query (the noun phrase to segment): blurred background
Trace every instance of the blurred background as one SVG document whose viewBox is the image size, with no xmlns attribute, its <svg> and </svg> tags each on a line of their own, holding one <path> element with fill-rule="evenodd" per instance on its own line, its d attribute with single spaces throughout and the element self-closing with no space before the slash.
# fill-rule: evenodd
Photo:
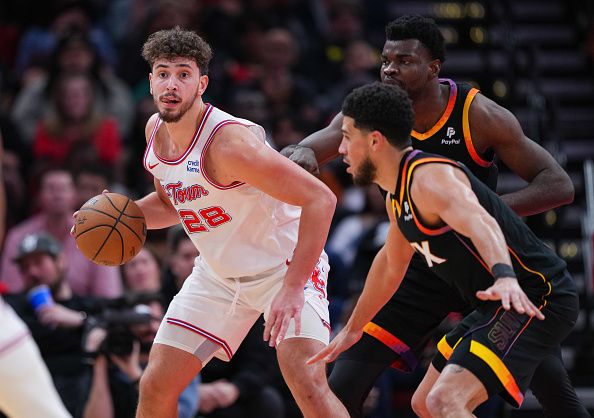
<svg viewBox="0 0 594 418">
<path fill-rule="evenodd" d="M 141 46 L 151 32 L 177 25 L 197 31 L 215 50 L 205 100 L 224 110 L 264 126 L 270 144 L 279 150 L 324 127 L 339 110 L 343 99 L 353 88 L 378 79 L 385 24 L 403 14 L 416 13 L 436 19 L 447 41 L 446 60 L 440 76 L 468 82 L 515 114 L 528 137 L 544 146 L 570 174 L 576 189 L 574 204 L 525 219 L 527 223 L 565 259 L 581 293 L 581 313 L 576 327 L 563 346 L 564 358 L 580 397 L 594 411 L 593 257 L 594 207 L 594 6 L 593 0 L 495 0 L 469 1 L 329 0 L 131 0 L 47 1 L 21 0 L 0 2 L 0 132 L 4 148 L 2 167 L 8 201 L 7 226 L 0 276 L 5 292 L 14 293 L 27 288 L 11 260 L 26 229 L 46 228 L 70 254 L 65 273 L 77 295 L 113 299 L 129 293 L 139 282 L 141 291 L 162 292 L 165 306 L 184 278 L 175 280 L 184 256 L 179 231 L 150 231 L 145 254 L 123 269 L 87 266 L 79 260 L 68 233 L 72 211 L 105 188 L 137 198 L 154 189 L 151 176 L 142 168 L 145 123 L 155 110 L 148 88 L 149 68 L 140 55 Z M 340 199 L 327 247 L 332 267 L 329 292 L 334 329 L 340 327 L 360 290 L 369 266 L 384 237 L 387 224 L 383 202 L 377 190 L 353 187 L 340 162 L 332 162 L 320 174 Z M 413 417 L 408 402 L 423 372 L 423 368 L 411 376 L 387 370 L 368 400 L 368 417 Z M 275 368 L 268 368 L 258 383 L 279 393 L 282 416 L 299 416 Z M 530 395 L 521 410 L 513 410 L 496 400 L 479 417 L 523 417 L 543 415 Z M 523 187 L 524 182 L 500 165 L 499 192 L 508 192 Z M 256 342 L 254 350 L 264 351 L 265 362 L 274 363 L 274 355 Z M 208 379 L 202 378 L 203 400 L 208 405 Z M 217 416 L 204 405 L 199 416 Z M 223 370 L 215 379 L 231 376 L 232 370 Z M 196 256 L 189 247 L 186 257 Z M 427 362 L 433 349 L 428 347 Z"/>
</svg>

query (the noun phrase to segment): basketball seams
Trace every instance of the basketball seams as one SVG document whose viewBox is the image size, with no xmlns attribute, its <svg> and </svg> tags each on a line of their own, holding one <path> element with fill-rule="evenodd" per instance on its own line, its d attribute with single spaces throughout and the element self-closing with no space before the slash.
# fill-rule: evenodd
<svg viewBox="0 0 594 418">
<path fill-rule="evenodd" d="M 144 216 L 133 200 L 127 196 L 115 193 L 103 193 L 89 200 L 80 208 L 76 218 L 75 227 L 75 235 L 77 246 L 86 257 L 98 264 L 113 266 L 121 265 L 136 255 L 143 246 L 146 235 L 146 225 Z M 132 239 L 133 235 L 137 242 Z M 129 210 L 130 214 L 125 212 Z"/>
<path fill-rule="evenodd" d="M 115 227 L 118 222 L 122 225 L 129 229 L 131 233 L 133 233 L 135 237 L 139 240 L 140 244 L 143 244 L 143 241 L 140 235 L 131 227 L 125 222 L 121 220 L 117 220 L 123 215 L 129 218 L 134 219 L 143 219 L 143 216 L 131 216 L 124 213 L 120 211 L 120 216 L 116 218 L 115 216 L 111 214 L 98 209 L 88 207 L 90 208 L 81 208 L 78 212 L 91 211 L 100 213 L 116 221 L 113 226 Z M 92 227 L 82 232 L 76 234 L 77 237 L 81 235 L 89 230 L 93 229 L 95 227 Z M 101 226 L 111 226 L 108 224 L 101 224 Z M 116 208 L 118 211 L 120 210 Z"/>
<path fill-rule="evenodd" d="M 120 212 L 120 214 L 125 211 L 126 207 L 128 206 L 128 202 L 130 199 L 124 196 L 126 198 L 126 202 L 123 209 L 119 209 L 112 200 L 109 195 L 110 194 L 104 194 L 104 196 L 111 205 L 116 211 Z"/>
<path fill-rule="evenodd" d="M 94 255 L 92 259 L 92 260 L 96 260 L 97 256 L 102 250 L 107 242 L 113 231 L 116 230 L 115 225 L 117 225 L 117 221 L 111 226 L 111 230 L 107 235 L 103 242 L 100 246 L 97 251 Z M 106 226 L 108 225 L 103 225 Z"/>
<path fill-rule="evenodd" d="M 105 239 L 95 254 L 92 260 L 95 260 L 104 247 L 107 242 L 114 231 L 115 231 L 119 234 L 121 239 L 123 240 L 121 233 L 117 231 L 116 227 L 122 215 L 129 203 L 130 199 L 127 199 L 124 208 L 121 210 L 116 207 L 113 203 L 108 195 L 105 196 L 115 209 L 119 211 L 119 215 L 111 227 L 111 231 L 107 235 Z M 122 243 L 122 254 L 120 258 L 120 265 L 123 260 L 123 241 Z"/>
<path fill-rule="evenodd" d="M 120 210 L 111 199 L 109 195 L 105 193 L 105 196 L 108 201 L 114 209 L 122 214 L 123 214 L 130 218 L 135 219 L 144 219 L 144 216 L 139 216 L 129 215 L 125 213 L 125 211 L 131 199 L 127 197 L 123 196 L 126 198 L 126 204 L 125 204 L 123 209 Z"/>
<path fill-rule="evenodd" d="M 114 225 L 114 228 L 118 223 L 118 222 L 127 227 L 139 240 L 142 244 L 142 240 L 138 234 L 130 227 L 122 221 L 121 222 L 121 218 L 125 213 L 126 209 L 131 201 L 131 199 L 127 197 L 124 198 L 126 198 L 126 202 L 123 208 L 124 209 L 119 210 L 113 202 L 108 194 L 104 195 L 110 203 L 114 208 L 115 209 L 119 211 L 120 213 Z"/>
<path fill-rule="evenodd" d="M 114 226 L 113 232 L 117 233 L 119 237 L 120 241 L 120 249 L 121 247 L 120 256 L 120 260 L 119 264 L 123 264 L 122 263 L 124 259 L 124 245 L 125 245 L 123 237 L 120 231 Z M 112 234 L 110 233 L 106 239 L 104 243 L 101 248 L 104 248 L 103 247 Z M 101 250 L 102 249 L 100 249 L 98 253 L 95 257 L 96 258 Z"/>
</svg>

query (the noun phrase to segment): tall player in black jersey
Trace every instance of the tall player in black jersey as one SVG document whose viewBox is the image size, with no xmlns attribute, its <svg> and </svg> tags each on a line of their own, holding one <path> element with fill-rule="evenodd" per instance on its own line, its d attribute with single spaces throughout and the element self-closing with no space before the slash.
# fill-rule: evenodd
<svg viewBox="0 0 594 418">
<path fill-rule="evenodd" d="M 482 181 L 495 189 L 497 172 L 493 159 L 495 154 L 514 172 L 529 183 L 524 189 L 500 197 L 509 207 L 523 217 L 572 202 L 573 187 L 567 174 L 545 150 L 525 136 L 516 118 L 508 111 L 465 84 L 438 79 L 441 65 L 444 60 L 444 40 L 433 20 L 417 16 L 403 16 L 388 24 L 380 74 L 382 82 L 403 87 L 411 99 L 415 117 L 411 143 L 415 149 L 441 154 L 462 162 Z M 330 375 L 330 385 L 350 411 L 352 418 L 361 416 L 363 403 L 378 376 L 389 366 L 405 370 L 415 369 L 419 354 L 431 333 L 449 313 L 462 310 L 463 302 L 453 289 L 441 281 L 430 280 L 433 274 L 418 256 L 414 256 L 407 272 L 407 278 L 393 297 L 366 327 L 364 335 L 356 345 L 339 357 Z M 536 371 L 531 388 L 541 404 L 547 417 L 590 417 L 576 395 L 560 357 L 559 352 L 544 359 Z M 282 153 L 315 174 L 319 165 L 338 156 L 343 117 L 340 112 L 327 127 L 309 136 L 297 146 L 288 147 Z M 414 409 L 424 407 L 416 397 L 412 399 Z"/>
<path fill-rule="evenodd" d="M 492 395 L 500 394 L 514 406 L 520 406 L 535 369 L 541 360 L 557 351 L 560 343 L 572 329 L 578 314 L 577 291 L 567 271 L 565 262 L 535 236 L 517 215 L 491 190 L 459 162 L 434 154 L 413 150 L 409 135 L 413 122 L 413 113 L 408 96 L 400 87 L 374 83 L 354 90 L 345 100 L 343 106 L 342 141 L 339 149 L 355 182 L 362 185 L 375 183 L 387 192 L 386 207 L 391 222 L 385 244 L 374 259 L 361 296 L 348 322 L 329 345 L 309 361 L 331 361 L 361 338 L 364 328 L 398 288 L 405 275 L 410 260 L 415 251 L 434 275 L 430 280 L 447 282 L 458 293 L 466 308 L 474 310 L 438 344 L 439 352 L 417 390 L 417 398 L 422 399 L 424 407 L 414 410 L 422 417 L 472 417 L 472 411 Z"/>
</svg>

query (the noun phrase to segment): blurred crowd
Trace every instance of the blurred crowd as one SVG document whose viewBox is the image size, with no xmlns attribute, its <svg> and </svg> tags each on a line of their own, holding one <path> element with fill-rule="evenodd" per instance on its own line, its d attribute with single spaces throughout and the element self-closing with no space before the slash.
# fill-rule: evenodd
<svg viewBox="0 0 594 418">
<path fill-rule="evenodd" d="M 165 309 L 191 270 L 197 251 L 181 229 L 150 232 L 145 249 L 123 268 L 97 266 L 82 256 L 68 232 L 73 224 L 72 213 L 88 199 L 106 189 L 138 197 L 153 189 L 152 179 L 141 165 L 145 146 L 144 127 L 149 116 L 156 111 L 148 87 L 149 68 L 140 55 L 141 46 L 151 32 L 177 25 L 195 30 L 211 44 L 215 53 L 209 72 L 210 81 L 205 100 L 230 113 L 253 121 L 265 127 L 269 143 L 278 150 L 325 126 L 338 111 L 345 95 L 353 88 L 377 79 L 388 2 L 268 0 L 241 1 L 145 0 L 81 1 L 54 0 L 41 4 L 31 1 L 4 3 L 0 7 L 0 133 L 5 150 L 2 163 L 7 195 L 7 232 L 0 261 L 0 275 L 7 300 L 30 327 L 66 407 L 76 417 L 133 417 L 138 394 L 136 385 L 147 360 L 147 354 Z M 262 323 L 255 328 L 230 364 L 214 360 L 180 397 L 180 417 L 300 416 L 280 375 L 274 353 L 261 339 Z M 335 231 L 327 247 L 333 262 L 334 279 L 330 285 L 333 319 L 336 327 L 345 315 L 383 238 L 385 221 L 381 196 L 374 190 L 353 189 L 341 167 L 328 167 L 321 176 L 344 201 L 335 219 Z M 38 315 L 27 300 L 27 292 L 40 285 L 49 285 L 55 304 L 49 314 Z M 23 248 L 23 242 L 54 240 L 59 252 Z"/>
<path fill-rule="evenodd" d="M 82 256 L 68 232 L 73 224 L 72 213 L 91 197 L 106 189 L 138 198 L 153 189 L 152 177 L 141 166 L 145 147 L 144 128 L 148 117 L 156 111 L 148 87 L 149 68 L 139 53 L 149 33 L 176 25 L 197 31 L 214 49 L 205 100 L 236 116 L 251 120 L 266 128 L 269 143 L 278 150 L 325 126 L 339 110 L 344 96 L 355 87 L 377 80 L 385 23 L 396 17 L 389 14 L 390 1 L 352 0 L 132 0 L 44 1 L 23 0 L 0 3 L 0 136 L 5 150 L 2 163 L 7 199 L 7 232 L 0 261 L 0 278 L 7 300 L 28 323 L 68 410 L 76 417 L 132 417 L 137 398 L 137 383 L 147 360 L 147 353 L 165 309 L 189 273 L 198 252 L 181 229 L 149 232 L 147 244 L 138 256 L 121 268 L 97 266 Z M 288 417 L 300 416 L 279 374 L 274 353 L 263 343 L 258 323 L 230 364 L 214 360 L 180 397 L 180 417 Z M 340 327 L 360 290 L 373 257 L 385 239 L 387 224 L 383 199 L 376 189 L 353 188 L 339 161 L 322 169 L 321 177 L 340 198 L 327 248 L 332 268 L 329 283 L 331 318 L 334 328 Z M 370 416 L 387 417 L 398 406 L 409 412 L 409 398 L 421 375 L 385 375 L 369 400 Z M 40 318 L 28 304 L 25 292 L 41 284 L 49 285 L 57 305 L 54 314 Z M 31 235 L 55 241 L 59 251 L 29 251 L 22 244 Z"/>
</svg>

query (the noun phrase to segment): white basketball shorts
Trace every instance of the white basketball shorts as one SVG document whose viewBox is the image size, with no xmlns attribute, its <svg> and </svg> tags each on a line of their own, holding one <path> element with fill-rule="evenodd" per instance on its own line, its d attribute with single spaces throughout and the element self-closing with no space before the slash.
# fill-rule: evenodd
<svg viewBox="0 0 594 418">
<path fill-rule="evenodd" d="M 196 355 L 204 365 L 214 356 L 228 362 L 261 314 L 267 319 L 270 305 L 274 297 L 281 288 L 288 265 L 284 264 L 279 267 L 255 276 L 230 279 L 223 279 L 212 273 L 207 265 L 198 256 L 191 274 L 171 303 L 160 326 L 154 342 L 172 346 Z M 294 330 L 294 323 L 292 319 L 285 338 L 309 338 L 318 340 L 327 345 L 329 341 L 330 331 L 327 294 L 326 290 L 329 267 L 326 254 L 323 253 L 304 288 L 305 303 L 301 315 L 301 333 L 296 337 Z"/>
</svg>

